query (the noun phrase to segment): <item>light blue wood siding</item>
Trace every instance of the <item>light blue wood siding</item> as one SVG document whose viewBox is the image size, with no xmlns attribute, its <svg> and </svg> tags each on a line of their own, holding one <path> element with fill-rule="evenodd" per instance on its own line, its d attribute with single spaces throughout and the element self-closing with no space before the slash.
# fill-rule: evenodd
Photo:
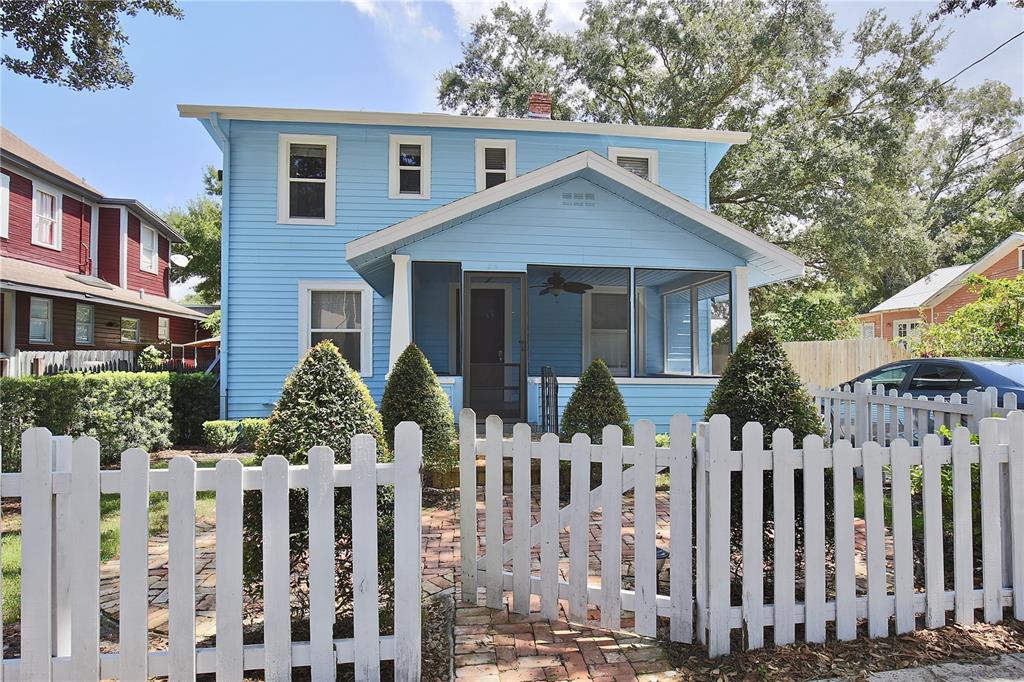
<svg viewBox="0 0 1024 682">
<path fill-rule="evenodd" d="M 661 185 L 699 205 L 707 206 L 708 157 L 717 159 L 722 145 L 593 135 L 345 125 L 232 121 L 230 128 L 230 241 L 228 248 L 227 306 L 225 348 L 229 361 L 225 382 L 229 418 L 269 414 L 285 379 L 298 360 L 298 281 L 306 279 L 358 279 L 345 260 L 346 242 L 467 195 L 475 190 L 475 138 L 515 139 L 518 175 L 587 149 L 606 156 L 608 146 L 658 148 Z M 731 268 L 740 260 L 605 191 L 593 188 L 599 195 L 593 210 L 579 210 L 561 206 L 560 190 L 531 197 L 409 248 L 417 258 L 464 262 L 466 269 L 524 269 L 529 262 Z M 277 160 L 279 132 L 337 135 L 336 226 L 281 225 L 277 223 Z M 430 200 L 388 200 L 388 134 L 432 136 L 432 179 Z M 379 401 L 387 371 L 391 301 L 374 295 L 373 336 L 373 375 L 365 379 L 375 399 Z"/>
</svg>

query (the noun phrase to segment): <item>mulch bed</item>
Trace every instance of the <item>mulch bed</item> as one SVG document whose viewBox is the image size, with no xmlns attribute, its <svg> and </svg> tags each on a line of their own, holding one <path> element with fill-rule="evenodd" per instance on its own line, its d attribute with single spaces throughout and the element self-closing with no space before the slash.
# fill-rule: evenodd
<svg viewBox="0 0 1024 682">
<path fill-rule="evenodd" d="M 834 677 L 841 677 L 860 680 L 872 673 L 950 662 L 982 662 L 999 654 L 1024 652 L 1024 623 L 1012 619 L 996 625 L 978 623 L 971 626 L 950 625 L 936 630 L 919 630 L 909 634 L 878 639 L 868 639 L 864 636 L 852 641 L 842 642 L 832 641 L 822 644 L 801 644 L 744 651 L 738 638 L 734 638 L 732 654 L 715 659 L 708 659 L 703 645 L 665 644 L 670 660 L 686 680 L 811 680 Z"/>
</svg>

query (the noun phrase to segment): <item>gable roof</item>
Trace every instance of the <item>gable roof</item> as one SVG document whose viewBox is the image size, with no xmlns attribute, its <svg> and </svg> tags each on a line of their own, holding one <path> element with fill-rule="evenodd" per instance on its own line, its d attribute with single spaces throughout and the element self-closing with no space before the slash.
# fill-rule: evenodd
<svg viewBox="0 0 1024 682">
<path fill-rule="evenodd" d="M 746 132 L 608 123 L 600 123 L 546 119 L 513 118 L 459 115 L 442 113 L 406 113 L 215 105 L 178 104 L 179 116 L 185 118 L 208 119 L 212 116 L 225 120 L 326 123 L 504 130 L 528 132 L 551 132 L 578 133 L 735 144 L 746 144 L 752 134 Z"/>
<path fill-rule="evenodd" d="M 936 305 L 953 293 L 960 287 L 969 275 L 983 272 L 1006 254 L 1012 248 L 1018 248 L 1024 244 L 1024 232 L 1014 232 L 975 263 L 939 268 L 872 308 L 869 312 L 878 312 L 914 308 L 930 307 Z"/>
<path fill-rule="evenodd" d="M 389 256 L 404 245 L 427 237 L 441 230 L 514 202 L 525 196 L 576 177 L 582 177 L 736 255 L 749 263 L 752 270 L 750 278 L 752 287 L 802 276 L 804 267 L 803 259 L 665 189 L 634 174 L 592 151 L 584 151 L 517 177 L 488 189 L 480 191 L 385 228 L 348 242 L 346 252 L 347 261 L 356 268 Z"/>
</svg>

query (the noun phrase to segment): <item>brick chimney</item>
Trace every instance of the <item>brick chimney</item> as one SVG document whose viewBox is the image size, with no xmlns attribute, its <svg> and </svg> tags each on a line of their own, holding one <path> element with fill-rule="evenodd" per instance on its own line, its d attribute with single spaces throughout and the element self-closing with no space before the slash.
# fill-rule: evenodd
<svg viewBox="0 0 1024 682">
<path fill-rule="evenodd" d="M 527 117 L 535 119 L 551 119 L 551 115 L 552 99 L 550 94 L 538 92 L 532 92 L 529 98 Z"/>
</svg>

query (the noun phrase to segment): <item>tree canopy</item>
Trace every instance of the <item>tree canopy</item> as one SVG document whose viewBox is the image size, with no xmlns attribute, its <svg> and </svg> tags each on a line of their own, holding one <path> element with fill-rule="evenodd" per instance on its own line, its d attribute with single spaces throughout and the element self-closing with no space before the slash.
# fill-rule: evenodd
<svg viewBox="0 0 1024 682">
<path fill-rule="evenodd" d="M 173 0 L 104 0 L 100 2 L 88 0 L 14 0 L 0 4 L 0 29 L 3 37 L 13 36 L 16 47 L 28 54 L 24 58 L 7 53 L 2 56 L 2 64 L 15 73 L 80 90 L 102 90 L 117 87 L 127 88 L 132 85 L 134 76 L 124 57 L 124 49 L 129 41 L 120 24 L 122 16 L 135 16 L 141 12 L 181 19 L 183 13 Z"/>
<path fill-rule="evenodd" d="M 579 30 L 555 31 L 545 6 L 536 11 L 501 4 L 475 24 L 459 63 L 439 74 L 439 102 L 443 108 L 466 114 L 525 115 L 530 91 L 550 92 L 556 119 L 751 131 L 750 143 L 732 148 L 710 179 L 711 210 L 807 259 L 810 285 L 841 293 L 842 303 L 855 312 L 872 306 L 939 266 L 969 260 L 1024 226 L 1020 132 L 1021 103 L 1004 83 L 990 81 L 966 90 L 930 77 L 929 70 L 947 43 L 944 25 L 921 14 L 902 24 L 878 9 L 868 9 L 855 29 L 844 35 L 821 0 L 749 0 L 723 4 L 705 0 L 588 0 Z"/>
<path fill-rule="evenodd" d="M 175 250 L 190 258 L 186 267 L 172 266 L 171 277 L 174 282 L 182 283 L 192 278 L 199 278 L 194 287 L 199 302 L 211 304 L 220 301 L 221 281 L 221 201 L 222 183 L 218 178 L 216 170 L 212 166 L 205 168 L 203 178 L 204 194 L 192 200 L 183 208 L 172 209 L 165 217 L 168 223 L 185 237 L 187 243 L 177 246 Z"/>
</svg>

